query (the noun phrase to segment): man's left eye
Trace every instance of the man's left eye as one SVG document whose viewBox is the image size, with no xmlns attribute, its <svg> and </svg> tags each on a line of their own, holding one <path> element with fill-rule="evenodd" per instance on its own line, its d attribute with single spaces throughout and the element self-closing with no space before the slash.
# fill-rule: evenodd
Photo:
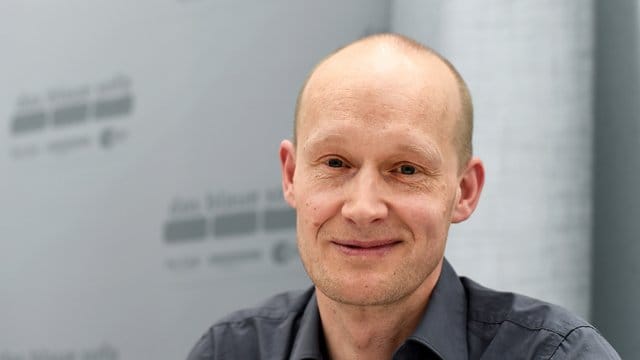
<svg viewBox="0 0 640 360">
<path fill-rule="evenodd" d="M 415 167 L 411 165 L 401 165 L 398 169 L 401 174 L 406 175 L 412 175 L 416 173 L 417 171 L 416 167 Z"/>
</svg>

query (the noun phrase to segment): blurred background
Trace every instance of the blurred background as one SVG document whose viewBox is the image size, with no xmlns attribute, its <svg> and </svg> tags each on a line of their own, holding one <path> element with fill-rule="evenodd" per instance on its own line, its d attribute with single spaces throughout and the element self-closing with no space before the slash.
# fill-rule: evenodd
<svg viewBox="0 0 640 360">
<path fill-rule="evenodd" d="M 309 69 L 329 52 L 367 34 L 390 31 L 405 34 L 437 50 L 454 63 L 468 83 L 474 99 L 476 119 L 474 146 L 487 167 L 487 182 L 479 208 L 471 220 L 452 228 L 446 254 L 458 272 L 493 288 L 520 292 L 559 304 L 592 321 L 625 359 L 640 357 L 640 308 L 639 258 L 640 146 L 638 1 L 491 0 L 478 2 L 444 0 L 262 1 L 201 0 L 24 1 L 5 0 L 0 3 L 0 323 L 0 360 L 48 360 L 183 359 L 200 335 L 220 316 L 240 307 L 256 304 L 277 291 L 310 286 L 295 249 L 294 214 L 282 200 L 277 155 L 279 140 L 290 136 L 296 95 Z"/>
</svg>

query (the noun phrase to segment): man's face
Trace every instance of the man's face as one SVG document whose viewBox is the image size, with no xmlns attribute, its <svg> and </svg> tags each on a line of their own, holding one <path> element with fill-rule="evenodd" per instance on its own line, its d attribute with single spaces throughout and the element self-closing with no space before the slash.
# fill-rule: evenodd
<svg viewBox="0 0 640 360">
<path fill-rule="evenodd" d="M 456 91 L 449 75 L 432 75 L 429 84 L 415 80 L 415 74 L 403 68 L 399 73 L 386 68 L 376 75 L 324 75 L 309 86 L 298 130 L 296 147 L 285 141 L 281 148 L 284 176 L 291 175 L 291 188 L 284 193 L 287 200 L 297 211 L 297 236 L 300 255 L 307 272 L 318 289 L 329 298 L 343 303 L 363 305 L 390 304 L 411 294 L 428 280 L 438 276 L 450 222 L 456 221 L 455 208 L 460 196 L 457 154 L 453 139 Z M 285 162 L 288 156 L 290 160 L 288 171 Z"/>
</svg>

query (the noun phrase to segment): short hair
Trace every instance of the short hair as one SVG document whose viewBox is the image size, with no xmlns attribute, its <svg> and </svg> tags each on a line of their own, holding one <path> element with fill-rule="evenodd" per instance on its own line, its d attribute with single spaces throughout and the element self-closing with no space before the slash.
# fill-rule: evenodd
<svg viewBox="0 0 640 360">
<path fill-rule="evenodd" d="M 470 92 L 466 83 L 455 67 L 444 57 L 434 50 L 414 40 L 402 35 L 393 33 L 384 33 L 367 36 L 347 45 L 337 49 L 325 57 L 319 62 L 314 67 L 308 75 L 299 92 L 297 98 L 294 116 L 293 133 L 293 143 L 296 144 L 296 138 L 299 119 L 302 106 L 302 100 L 310 79 L 317 69 L 330 58 L 345 48 L 360 42 L 381 41 L 394 46 L 401 51 L 414 51 L 418 54 L 424 56 L 433 56 L 440 60 L 452 73 L 457 83 L 461 106 L 460 113 L 456 126 L 456 135 L 454 139 L 455 145 L 458 149 L 458 155 L 461 167 L 471 159 L 473 152 L 472 142 L 473 126 L 473 105 Z"/>
</svg>

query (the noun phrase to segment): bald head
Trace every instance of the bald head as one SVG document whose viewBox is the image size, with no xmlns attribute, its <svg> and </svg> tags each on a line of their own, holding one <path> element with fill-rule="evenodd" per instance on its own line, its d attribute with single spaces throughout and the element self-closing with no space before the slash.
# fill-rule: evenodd
<svg viewBox="0 0 640 360">
<path fill-rule="evenodd" d="M 408 38 L 394 34 L 378 34 L 361 39 L 332 53 L 318 64 L 309 75 L 299 94 L 296 106 L 294 128 L 294 144 L 298 135 L 299 130 L 306 118 L 314 116 L 311 109 L 322 108 L 321 101 L 330 99 L 334 104 L 353 95 L 353 89 L 370 87 L 385 90 L 389 97 L 407 95 L 408 104 L 422 112 L 425 118 L 438 118 L 445 122 L 450 122 L 452 130 L 451 138 L 457 150 L 460 165 L 466 164 L 472 153 L 472 134 L 473 114 L 471 98 L 466 84 L 454 67 L 445 59 L 434 51 Z"/>
</svg>

